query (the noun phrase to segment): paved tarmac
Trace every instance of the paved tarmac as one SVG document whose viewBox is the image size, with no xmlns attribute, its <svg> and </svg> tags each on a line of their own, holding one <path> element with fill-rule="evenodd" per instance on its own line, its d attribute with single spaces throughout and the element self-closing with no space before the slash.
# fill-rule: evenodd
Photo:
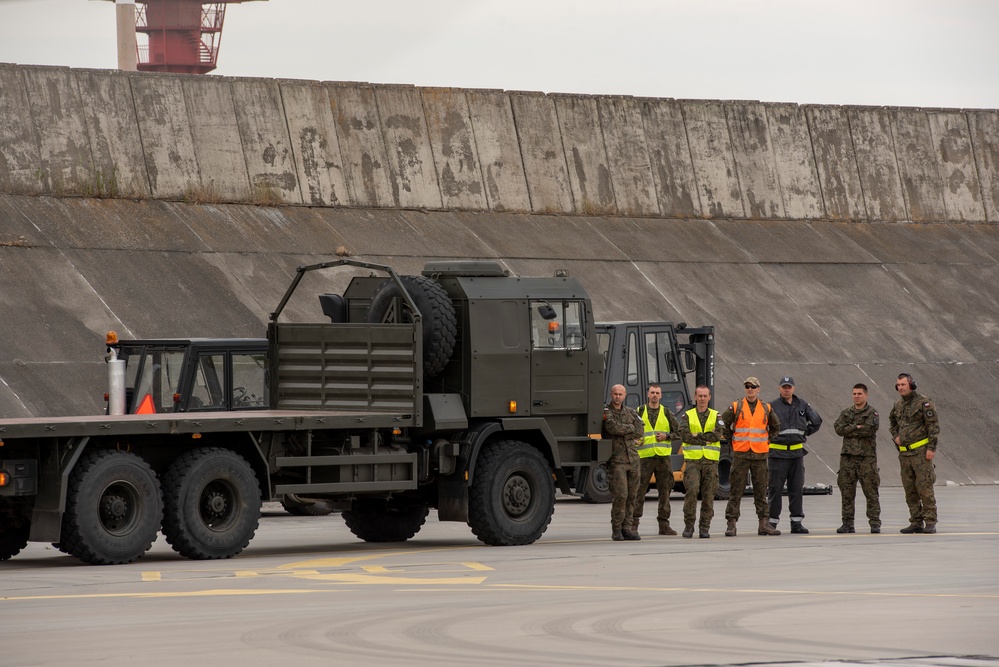
<svg viewBox="0 0 999 667">
<path fill-rule="evenodd" d="M 548 533 L 534 546 L 498 548 L 481 546 L 464 525 L 431 521 L 406 544 L 372 545 L 354 540 L 338 517 L 293 517 L 268 503 L 256 537 L 240 557 L 222 561 L 188 561 L 175 554 L 161 537 L 141 561 L 125 566 L 88 567 L 44 544 L 31 544 L 16 558 L 0 564 L 0 665 L 346 665 L 731 665 L 753 663 L 879 662 L 912 667 L 991 667 L 999 649 L 999 486 L 937 487 L 941 521 L 939 535 L 899 535 L 907 515 L 900 488 L 882 489 L 884 534 L 870 535 L 859 520 L 857 535 L 838 535 L 840 495 L 805 497 L 807 535 L 755 536 L 750 498 L 744 498 L 739 537 L 725 539 L 719 503 L 711 540 L 646 535 L 643 541 L 616 543 L 609 540 L 609 508 L 562 497 Z M 674 494 L 671 509 L 679 518 L 682 500 Z M 645 512 L 655 514 L 654 494 L 650 494 Z"/>
</svg>

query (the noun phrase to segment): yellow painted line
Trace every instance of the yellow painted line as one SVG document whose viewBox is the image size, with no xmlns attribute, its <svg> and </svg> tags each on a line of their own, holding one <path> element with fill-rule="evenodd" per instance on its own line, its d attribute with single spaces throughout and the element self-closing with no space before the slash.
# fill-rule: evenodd
<svg viewBox="0 0 999 667">
<path fill-rule="evenodd" d="M 445 578 L 421 577 L 380 576 L 376 574 L 345 573 L 331 573 L 299 577 L 308 580 L 342 583 L 364 584 L 399 585 L 459 585 L 480 584 L 485 581 L 487 577 L 472 577 L 466 576 Z"/>
<path fill-rule="evenodd" d="M 219 589 L 201 591 L 125 593 L 107 594 L 79 594 L 32 596 L 12 596 L 0 597 L 0 601 L 31 601 L 77 599 L 117 599 L 130 598 L 134 599 L 153 598 L 219 597 L 224 596 L 289 595 L 340 592 L 345 589 L 318 589 L 314 590 L 304 589 L 248 590 Z"/>
<path fill-rule="evenodd" d="M 161 576 L 161 572 L 155 571 L 145 571 L 141 573 L 141 580 L 145 582 L 152 581 L 160 581 L 162 577 Z"/>
<path fill-rule="evenodd" d="M 362 566 L 362 569 L 369 573 L 373 574 L 386 573 L 391 572 L 388 568 L 384 566 Z M 404 570 L 393 570 L 391 571 L 399 572 Z"/>
<path fill-rule="evenodd" d="M 480 563 L 474 562 L 462 562 L 461 564 L 468 568 L 472 570 L 481 571 L 494 571 L 494 568 L 485 565 Z"/>
</svg>

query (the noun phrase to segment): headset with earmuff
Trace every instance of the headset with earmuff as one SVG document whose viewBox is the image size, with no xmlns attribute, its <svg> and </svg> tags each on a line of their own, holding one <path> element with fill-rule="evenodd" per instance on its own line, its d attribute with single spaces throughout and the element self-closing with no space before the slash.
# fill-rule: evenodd
<svg viewBox="0 0 999 667">
<path fill-rule="evenodd" d="M 917 387 L 916 383 L 912 375 L 908 373 L 900 373 L 897 379 L 907 378 L 907 379 L 911 389 L 915 390 Z"/>
</svg>

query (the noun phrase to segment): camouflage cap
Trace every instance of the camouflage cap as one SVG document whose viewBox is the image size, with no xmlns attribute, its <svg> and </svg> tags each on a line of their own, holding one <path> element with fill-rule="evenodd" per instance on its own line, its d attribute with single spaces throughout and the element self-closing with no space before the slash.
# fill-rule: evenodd
<svg viewBox="0 0 999 667">
<path fill-rule="evenodd" d="M 760 383 L 758 378 L 754 376 L 750 376 L 745 379 L 744 384 L 754 385 L 754 387 L 759 387 Z"/>
</svg>

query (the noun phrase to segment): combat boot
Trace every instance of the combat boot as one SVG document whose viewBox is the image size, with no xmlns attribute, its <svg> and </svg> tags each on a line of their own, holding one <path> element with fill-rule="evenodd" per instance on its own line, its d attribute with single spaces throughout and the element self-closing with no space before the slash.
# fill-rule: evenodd
<svg viewBox="0 0 999 667">
<path fill-rule="evenodd" d="M 709 529 L 705 527 L 700 529 L 699 534 L 699 538 L 710 538 Z"/>
<path fill-rule="evenodd" d="M 800 521 L 791 521 L 791 534 L 807 534 L 809 533 L 808 529 L 804 527 Z"/>
<path fill-rule="evenodd" d="M 881 528 L 880 524 L 871 524 L 871 527 L 870 532 L 873 534 L 880 534 L 881 532 Z"/>
<path fill-rule="evenodd" d="M 925 531 L 921 523 L 911 523 L 910 525 L 904 528 L 900 529 L 900 533 L 905 534 L 921 533 Z"/>
<path fill-rule="evenodd" d="M 737 523 L 735 519 L 729 519 L 727 523 L 727 527 L 725 532 L 725 536 L 729 536 L 733 537 L 737 535 L 736 523 Z"/>
<path fill-rule="evenodd" d="M 759 521 L 758 535 L 765 536 L 779 536 L 781 532 L 771 525 L 769 519 L 766 517 L 761 517 Z"/>
<path fill-rule="evenodd" d="M 844 522 L 836 531 L 837 533 L 842 534 L 851 533 L 855 533 L 855 529 L 853 524 L 848 522 Z M 872 532 L 874 532 L 874 528 L 872 526 Z"/>
<path fill-rule="evenodd" d="M 931 524 L 927 523 L 924 527 L 922 531 L 925 534 L 934 534 L 937 532 L 935 524 Z"/>
<path fill-rule="evenodd" d="M 622 529 L 622 533 L 624 540 L 633 541 L 637 541 L 642 539 L 638 533 L 631 530 Z"/>
<path fill-rule="evenodd" d="M 622 541 L 625 539 L 623 535 L 622 530 L 618 529 L 612 530 L 612 541 Z"/>
<path fill-rule="evenodd" d="M 692 538 L 694 531 L 694 527 L 692 523 L 687 523 L 682 533 L 682 538 Z"/>
<path fill-rule="evenodd" d="M 678 535 L 676 531 L 670 527 L 668 522 L 659 524 L 659 535 L 672 536 Z"/>
</svg>

